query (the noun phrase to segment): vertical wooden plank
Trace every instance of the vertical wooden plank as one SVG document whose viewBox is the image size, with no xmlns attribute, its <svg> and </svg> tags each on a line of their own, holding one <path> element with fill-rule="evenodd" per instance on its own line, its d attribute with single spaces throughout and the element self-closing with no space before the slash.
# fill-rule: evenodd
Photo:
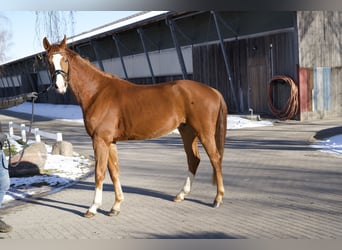
<svg viewBox="0 0 342 250">
<path fill-rule="evenodd" d="M 301 89 L 300 94 L 300 113 L 309 111 L 309 105 L 308 90 L 309 92 L 308 85 L 309 77 L 308 70 L 307 68 L 299 68 L 299 88 Z"/>
<path fill-rule="evenodd" d="M 342 67 L 336 67 L 331 69 L 331 108 L 334 114 L 338 116 L 341 116 L 342 114 L 342 81 L 341 83 L 342 75 Z"/>
<path fill-rule="evenodd" d="M 320 112 L 327 111 L 331 111 L 331 68 L 329 67 L 317 67 L 315 68 L 314 69 L 314 81 L 313 98 L 314 106 L 313 111 Z"/>
<path fill-rule="evenodd" d="M 312 91 L 314 87 L 313 86 L 313 72 L 312 68 L 307 68 L 307 73 L 308 73 L 307 77 L 308 77 L 307 81 L 308 85 L 307 87 L 308 101 L 308 111 L 313 111 L 313 93 Z"/>
<path fill-rule="evenodd" d="M 322 67 L 317 67 L 315 68 L 314 69 L 314 79 L 313 98 L 313 103 L 314 103 L 313 107 L 313 111 L 322 111 L 323 109 L 323 96 L 322 94 L 323 90 L 322 71 Z"/>
<path fill-rule="evenodd" d="M 326 111 L 330 111 L 331 109 L 331 68 L 329 67 L 324 67 L 322 68 L 323 94 L 323 110 Z"/>
</svg>

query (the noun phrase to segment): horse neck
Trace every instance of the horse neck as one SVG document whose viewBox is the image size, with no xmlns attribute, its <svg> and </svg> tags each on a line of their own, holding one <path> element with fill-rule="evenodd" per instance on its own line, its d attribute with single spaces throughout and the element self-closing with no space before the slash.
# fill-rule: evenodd
<svg viewBox="0 0 342 250">
<path fill-rule="evenodd" d="M 74 55 L 70 61 L 70 86 L 78 102 L 84 110 L 88 105 L 89 105 L 93 97 L 102 87 L 101 85 L 106 81 L 102 80 L 106 77 L 106 74 L 98 69 L 93 65 L 86 60 L 82 58 L 78 55 Z"/>
</svg>

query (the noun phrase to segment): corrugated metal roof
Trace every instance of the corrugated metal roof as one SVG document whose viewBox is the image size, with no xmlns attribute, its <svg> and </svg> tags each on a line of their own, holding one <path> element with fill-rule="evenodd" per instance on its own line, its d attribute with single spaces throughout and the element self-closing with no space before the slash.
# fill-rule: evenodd
<svg viewBox="0 0 342 250">
<path fill-rule="evenodd" d="M 107 33 L 108 32 L 112 32 L 116 30 L 124 29 L 124 28 L 140 22 L 143 21 L 163 15 L 167 13 L 169 13 L 169 11 L 144 11 L 136 14 L 119 20 L 107 25 L 102 26 L 92 30 L 88 31 L 67 39 L 67 43 L 72 43 L 80 41 L 84 39 L 85 39 Z"/>
</svg>

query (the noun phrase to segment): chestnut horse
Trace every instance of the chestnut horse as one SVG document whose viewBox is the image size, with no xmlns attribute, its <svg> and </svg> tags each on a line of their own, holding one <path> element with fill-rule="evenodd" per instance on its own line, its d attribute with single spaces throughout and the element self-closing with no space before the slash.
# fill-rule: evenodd
<svg viewBox="0 0 342 250">
<path fill-rule="evenodd" d="M 116 142 L 124 140 L 138 140 L 156 138 L 164 135 L 177 128 L 182 138 L 187 158 L 189 172 L 183 187 L 173 200 L 178 202 L 183 200 L 190 191 L 200 160 L 198 148 L 199 139 L 210 159 L 213 169 L 213 184 L 217 184 L 217 193 L 213 204 L 214 208 L 220 206 L 224 192 L 222 173 L 222 162 L 226 131 L 226 124 L 227 106 L 221 94 L 216 90 L 206 85 L 191 80 L 179 80 L 166 83 L 150 85 L 140 85 L 131 83 L 116 76 L 103 72 L 66 46 L 66 36 L 59 44 L 50 44 L 47 38 L 43 38 L 43 45 L 47 53 L 47 58 L 53 82 L 58 92 L 65 93 L 69 85 L 82 109 L 86 131 L 92 139 L 95 158 L 95 193 L 93 203 L 83 216 L 88 217 L 94 216 L 102 203 L 102 194 L 103 184 L 107 167 L 114 186 L 115 196 L 115 202 L 108 215 L 117 215 L 120 211 L 120 206 L 124 199 L 119 177 L 119 169 Z"/>
</svg>

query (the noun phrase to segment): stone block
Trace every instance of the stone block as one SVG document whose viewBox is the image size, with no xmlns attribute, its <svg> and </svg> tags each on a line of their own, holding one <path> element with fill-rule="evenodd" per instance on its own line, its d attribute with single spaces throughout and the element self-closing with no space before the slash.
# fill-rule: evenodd
<svg viewBox="0 0 342 250">
<path fill-rule="evenodd" d="M 21 152 L 13 156 L 11 160 L 11 165 L 9 168 L 9 173 L 10 177 L 24 177 L 36 175 L 41 173 L 44 168 L 47 158 L 47 152 L 45 144 L 41 142 L 37 142 L 32 144 L 25 148 L 21 159 Z"/>
<path fill-rule="evenodd" d="M 70 142 L 64 141 L 59 141 L 55 143 L 54 144 L 52 148 L 51 154 L 54 155 L 71 156 L 73 155 L 73 146 Z"/>
</svg>

